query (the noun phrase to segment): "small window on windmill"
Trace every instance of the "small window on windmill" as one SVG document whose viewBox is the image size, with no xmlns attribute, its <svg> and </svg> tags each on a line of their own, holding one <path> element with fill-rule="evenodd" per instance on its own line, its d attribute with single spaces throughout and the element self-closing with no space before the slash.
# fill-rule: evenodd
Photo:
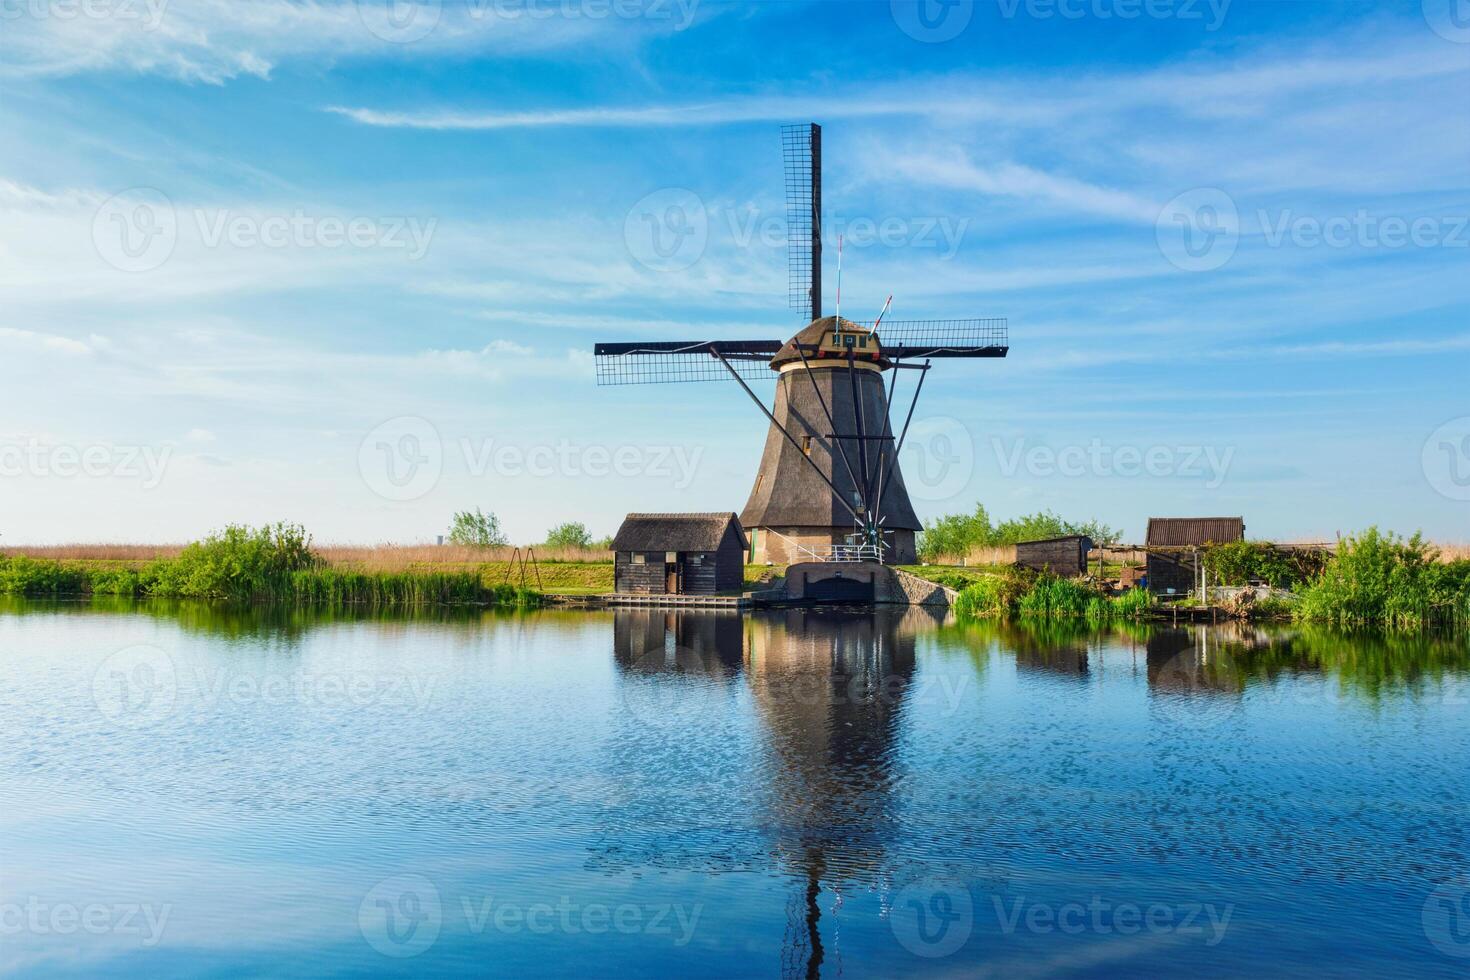
<svg viewBox="0 0 1470 980">
<path fill-rule="evenodd" d="M 858 338 L 853 334 L 845 334 L 843 337 L 843 345 L 850 349 L 855 347 Z"/>
<path fill-rule="evenodd" d="M 811 455 L 811 435 L 804 435 L 802 443 L 802 451 L 807 456 Z"/>
</svg>

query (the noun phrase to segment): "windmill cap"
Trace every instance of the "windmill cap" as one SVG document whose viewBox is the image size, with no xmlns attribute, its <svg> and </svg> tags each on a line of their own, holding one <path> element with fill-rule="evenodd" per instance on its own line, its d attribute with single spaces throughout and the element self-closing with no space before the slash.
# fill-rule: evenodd
<svg viewBox="0 0 1470 980">
<path fill-rule="evenodd" d="M 825 333 L 838 330 L 868 333 L 867 326 L 842 318 L 839 327 L 838 318 L 834 316 L 826 316 L 813 321 L 801 330 L 792 338 L 771 358 L 770 365 L 772 369 L 778 370 L 784 365 L 802 360 L 802 353 L 798 351 L 797 345 L 808 348 L 817 346 Z M 886 368 L 890 366 L 890 360 L 880 355 L 876 362 L 879 367 Z M 814 353 L 810 350 L 806 350 L 807 360 L 814 360 Z M 866 363 L 875 363 L 870 360 Z"/>
</svg>

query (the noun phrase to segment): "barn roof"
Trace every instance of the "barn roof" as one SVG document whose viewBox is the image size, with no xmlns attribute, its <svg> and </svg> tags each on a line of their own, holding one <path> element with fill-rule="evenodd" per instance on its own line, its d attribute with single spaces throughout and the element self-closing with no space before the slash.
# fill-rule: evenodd
<svg viewBox="0 0 1470 980">
<path fill-rule="evenodd" d="M 801 354 L 797 349 L 797 345 L 812 346 L 819 344 L 824 333 L 836 329 L 837 317 L 827 316 L 813 321 L 796 334 L 771 358 L 770 365 L 773 369 L 778 369 L 784 364 L 801 361 Z M 867 332 L 867 328 L 842 317 L 841 328 L 846 331 Z M 807 351 L 807 359 L 814 359 L 812 352 Z M 882 364 L 888 364 L 885 359 Z"/>
<path fill-rule="evenodd" d="M 1245 525 L 1242 517 L 1213 517 L 1209 518 L 1149 518 L 1145 546 L 1170 547 L 1183 547 L 1204 545 L 1208 543 L 1225 543 L 1243 540 Z"/>
<path fill-rule="evenodd" d="M 613 540 L 612 549 L 619 551 L 685 551 L 712 552 L 718 550 L 728 528 L 733 524 L 742 548 L 749 547 L 737 516 L 730 512 L 709 513 L 636 513 L 628 514 Z"/>
</svg>

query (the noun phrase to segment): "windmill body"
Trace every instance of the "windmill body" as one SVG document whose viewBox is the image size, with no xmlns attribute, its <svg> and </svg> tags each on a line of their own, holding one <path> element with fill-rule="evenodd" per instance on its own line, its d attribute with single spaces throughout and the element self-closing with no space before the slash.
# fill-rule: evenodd
<svg viewBox="0 0 1470 980">
<path fill-rule="evenodd" d="M 873 520 L 881 530 L 885 561 L 908 564 L 915 560 L 915 534 L 920 528 L 895 458 L 885 374 L 894 367 L 882 354 L 878 335 L 850 321 L 826 317 L 813 322 L 788 342 L 769 363 L 777 374 L 773 416 L 750 496 L 739 517 L 750 538 L 752 561 L 786 564 L 832 553 L 833 547 L 854 544 L 862 532 L 851 511 L 855 508 L 866 514 L 865 500 L 874 504 Z M 855 337 L 850 360 L 844 342 L 847 337 Z M 866 431 L 872 436 L 859 441 L 855 434 Z"/>
</svg>

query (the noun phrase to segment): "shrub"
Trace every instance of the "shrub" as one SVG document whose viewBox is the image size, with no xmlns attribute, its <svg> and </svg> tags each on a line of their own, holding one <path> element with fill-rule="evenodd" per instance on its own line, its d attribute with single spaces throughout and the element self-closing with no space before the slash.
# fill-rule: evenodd
<svg viewBox="0 0 1470 980">
<path fill-rule="evenodd" d="M 1071 522 L 1050 511 L 1044 511 L 1011 519 L 994 526 L 983 504 L 977 504 L 974 513 L 940 517 L 925 524 L 918 543 L 919 558 L 927 562 L 943 557 L 959 557 L 979 548 L 1013 545 L 1019 542 L 1077 534 L 1086 535 L 1099 544 L 1117 540 L 1119 532 L 1097 521 Z"/>
<path fill-rule="evenodd" d="M 221 531 L 186 546 L 176 559 L 159 559 L 146 566 L 142 574 L 143 586 L 149 594 L 161 596 L 240 599 L 277 598 L 289 594 L 292 573 L 315 567 L 319 561 L 310 548 L 310 536 L 298 525 L 278 523 L 255 529 L 242 525 L 228 525 Z"/>
<path fill-rule="evenodd" d="M 483 513 L 477 508 L 473 511 L 456 512 L 453 516 L 448 540 L 453 544 L 465 546 L 494 547 L 505 546 L 510 542 L 502 530 L 497 516 L 493 513 Z"/>
<path fill-rule="evenodd" d="M 591 548 L 593 544 L 593 538 L 585 525 L 579 522 L 565 522 L 552 528 L 547 534 L 545 541 L 546 547 L 575 548 Z"/>
<path fill-rule="evenodd" d="M 1376 625 L 1400 628 L 1417 628 L 1432 624 L 1463 622 L 1470 618 L 1470 561 L 1438 565 L 1438 552 L 1417 533 L 1407 539 L 1371 528 L 1359 536 L 1345 539 L 1319 579 L 1304 591 L 1297 613 L 1299 619 L 1342 626 Z"/>
<path fill-rule="evenodd" d="M 1267 542 L 1251 541 L 1238 541 L 1209 547 L 1206 557 L 1207 567 L 1224 585 L 1241 586 L 1256 581 L 1264 581 L 1276 588 L 1296 590 L 1319 577 L 1328 559 L 1326 552 L 1276 547 Z"/>
</svg>

